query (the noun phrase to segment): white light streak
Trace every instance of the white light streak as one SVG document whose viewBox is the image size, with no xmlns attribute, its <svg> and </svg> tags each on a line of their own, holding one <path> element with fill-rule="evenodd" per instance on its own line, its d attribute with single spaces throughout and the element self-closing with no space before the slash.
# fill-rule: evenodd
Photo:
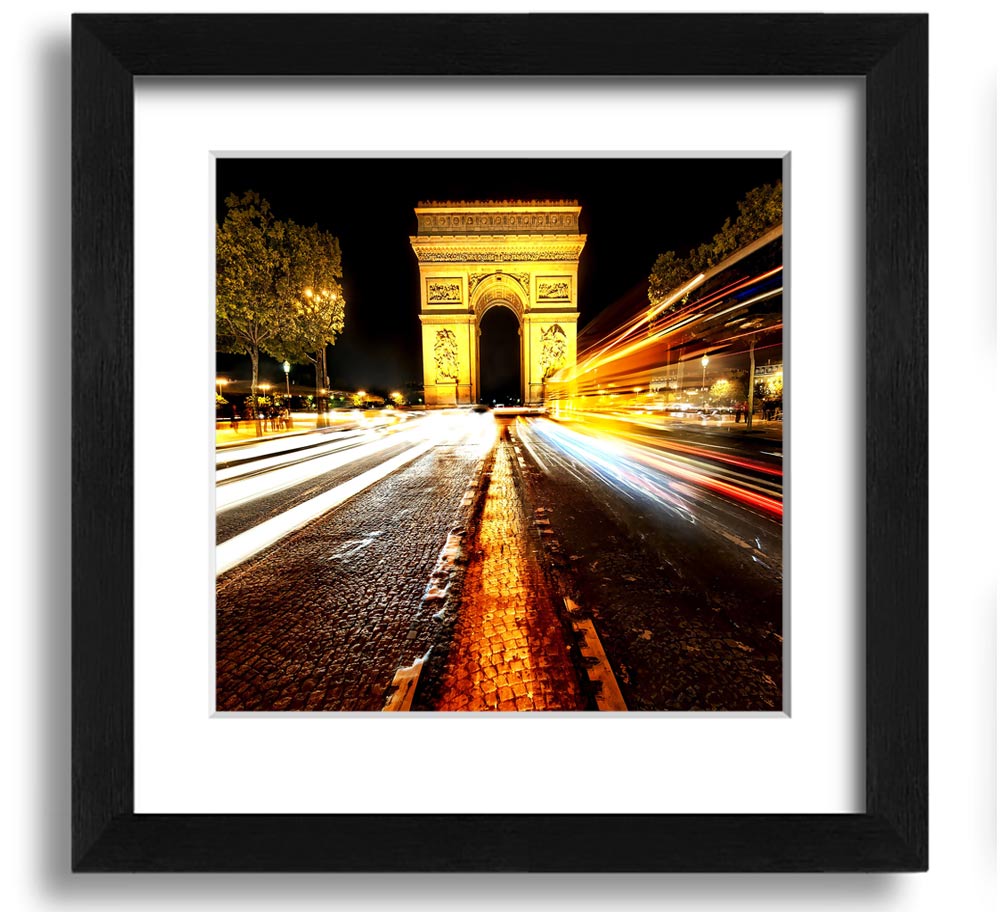
<svg viewBox="0 0 1000 912">
<path fill-rule="evenodd" d="M 434 440 L 425 441 L 360 475 L 248 530 L 218 545 L 216 549 L 216 576 L 221 575 L 298 529 L 332 509 L 421 456 L 436 445 Z"/>
</svg>

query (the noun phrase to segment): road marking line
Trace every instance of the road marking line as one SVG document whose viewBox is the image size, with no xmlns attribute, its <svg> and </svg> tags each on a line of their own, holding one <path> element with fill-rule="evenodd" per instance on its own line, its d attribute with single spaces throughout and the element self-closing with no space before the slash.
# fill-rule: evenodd
<svg viewBox="0 0 1000 912">
<path fill-rule="evenodd" d="M 430 648 L 423 656 L 415 660 L 413 664 L 404 668 L 400 668 L 396 671 L 391 686 L 392 691 L 387 699 L 382 711 L 397 711 L 406 712 L 410 711 L 422 668 L 431 653 Z"/>
<path fill-rule="evenodd" d="M 404 452 L 360 475 L 256 526 L 218 545 L 216 549 L 216 577 L 224 573 L 337 506 L 421 456 L 435 446 L 434 442 L 427 441 Z"/>
<path fill-rule="evenodd" d="M 337 560 L 352 557 L 362 549 L 368 546 L 384 534 L 382 531 L 367 532 L 362 539 L 353 539 L 343 543 L 339 549 L 331 554 L 325 560 Z"/>
<path fill-rule="evenodd" d="M 587 674 L 592 683 L 600 685 L 595 696 L 598 711 L 627 711 L 627 707 L 596 631 L 591 620 L 580 619 L 572 622 L 573 630 L 581 635 L 583 640 L 580 651 L 585 660 L 593 660 L 594 664 L 587 668 Z"/>
<path fill-rule="evenodd" d="M 549 470 L 547 466 L 539 456 L 533 445 L 529 443 L 526 437 L 519 435 L 519 439 L 539 467 L 545 474 L 549 474 Z"/>
</svg>

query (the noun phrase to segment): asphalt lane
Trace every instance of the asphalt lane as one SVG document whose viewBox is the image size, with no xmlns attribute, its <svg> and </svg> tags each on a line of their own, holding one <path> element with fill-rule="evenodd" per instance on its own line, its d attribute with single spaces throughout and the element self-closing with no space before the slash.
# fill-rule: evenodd
<svg viewBox="0 0 1000 912">
<path fill-rule="evenodd" d="M 666 461 L 637 458 L 619 433 L 609 438 L 606 426 L 562 428 L 546 419 L 519 423 L 515 433 L 523 453 L 527 508 L 543 518 L 552 534 L 546 538 L 553 568 L 565 590 L 594 621 L 630 710 L 774 710 L 782 707 L 782 527 L 779 515 L 724 495 L 709 486 L 720 466 L 705 456 L 670 451 L 668 433 L 664 433 Z M 743 483 L 753 487 L 769 476 L 772 489 L 781 480 L 762 472 L 742 471 Z M 734 449 L 745 456 L 761 444 L 754 440 L 735 442 Z M 684 442 L 698 441 L 698 435 L 687 432 Z"/>
</svg>

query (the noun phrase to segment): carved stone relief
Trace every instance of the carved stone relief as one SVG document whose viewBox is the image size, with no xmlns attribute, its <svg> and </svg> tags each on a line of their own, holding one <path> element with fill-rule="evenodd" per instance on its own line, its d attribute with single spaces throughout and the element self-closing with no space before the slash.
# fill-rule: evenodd
<svg viewBox="0 0 1000 912">
<path fill-rule="evenodd" d="M 542 348 L 539 363 L 540 373 L 543 379 L 546 379 L 565 365 L 567 349 L 567 336 L 561 325 L 555 324 L 543 330 L 541 334 Z"/>
<path fill-rule="evenodd" d="M 530 293 L 530 273 L 515 273 L 478 272 L 469 274 L 469 289 L 472 294 L 482 281 L 490 276 L 505 275 L 513 279 L 519 283 L 526 293 Z"/>
<path fill-rule="evenodd" d="M 429 281 L 428 286 L 427 300 L 431 303 L 462 303 L 461 283 L 449 281 L 445 282 L 437 282 Z"/>
<path fill-rule="evenodd" d="M 434 347 L 434 356 L 438 382 L 457 382 L 459 375 L 458 342 L 454 332 L 449 329 L 441 329 L 436 332 Z"/>
<path fill-rule="evenodd" d="M 570 282 L 568 278 L 553 278 L 543 279 L 539 278 L 537 286 L 537 298 L 540 300 L 569 300 L 570 296 Z"/>
</svg>

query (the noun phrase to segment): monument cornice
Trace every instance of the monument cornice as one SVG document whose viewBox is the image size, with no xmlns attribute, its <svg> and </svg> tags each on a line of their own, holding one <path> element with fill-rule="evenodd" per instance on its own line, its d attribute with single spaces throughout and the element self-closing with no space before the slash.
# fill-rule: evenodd
<svg viewBox="0 0 1000 912">
<path fill-rule="evenodd" d="M 563 210 L 580 212 L 581 208 L 578 200 L 572 199 L 530 200 L 516 200 L 419 201 L 415 208 L 415 212 L 428 211 L 442 212 L 447 211 L 463 212 L 490 209 L 502 209 L 508 211 L 532 211 Z"/>
<path fill-rule="evenodd" d="M 536 307 L 533 307 L 525 313 L 525 318 L 530 322 L 572 322 L 577 320 L 580 315 L 578 311 L 572 310 L 559 310 L 555 308 L 540 309 Z"/>
<path fill-rule="evenodd" d="M 411 245 L 419 262 L 465 263 L 476 264 L 552 261 L 577 262 L 586 242 L 586 235 L 505 234 L 497 235 L 465 236 L 457 243 L 454 235 L 410 236 Z"/>
<path fill-rule="evenodd" d="M 417 315 L 422 324 L 453 324 L 457 322 L 463 322 L 467 323 L 474 322 L 475 318 L 474 314 L 466 308 L 456 310 L 446 310 L 430 313 L 424 313 Z"/>
<path fill-rule="evenodd" d="M 557 235 L 578 233 L 581 208 L 575 201 L 511 201 L 510 203 L 492 202 L 425 204 L 414 209 L 417 221 L 417 235 L 422 236 L 447 236 L 456 237 L 536 234 Z"/>
</svg>

